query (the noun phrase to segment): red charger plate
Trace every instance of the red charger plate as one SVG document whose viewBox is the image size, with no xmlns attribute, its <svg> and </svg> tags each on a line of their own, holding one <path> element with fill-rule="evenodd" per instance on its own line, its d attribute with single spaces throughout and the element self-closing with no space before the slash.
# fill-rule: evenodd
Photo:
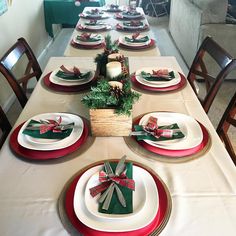
<svg viewBox="0 0 236 236">
<path fill-rule="evenodd" d="M 76 92 L 85 90 L 90 88 L 92 84 L 96 81 L 96 77 L 95 77 L 89 82 L 85 84 L 69 86 L 67 86 L 56 84 L 50 81 L 50 79 L 49 79 L 52 72 L 51 72 L 47 74 L 43 79 L 44 84 L 51 89 L 56 91 L 67 92 Z"/>
<path fill-rule="evenodd" d="M 68 147 L 57 150 L 47 151 L 34 150 L 28 149 L 20 145 L 17 140 L 18 134 L 21 128 L 25 122 L 19 125 L 12 133 L 10 137 L 10 147 L 14 153 L 18 155 L 27 159 L 36 160 L 42 160 L 55 159 L 61 157 L 62 157 L 75 151 L 86 142 L 88 135 L 89 132 L 88 127 L 86 123 L 83 118 L 84 128 L 83 132 L 81 136 L 75 143 Z"/>
<path fill-rule="evenodd" d="M 131 81 L 133 84 L 134 85 L 138 88 L 140 88 L 144 90 L 156 92 L 164 92 L 176 90 L 183 88 L 186 84 L 186 80 L 185 76 L 180 73 L 179 73 L 181 78 L 180 82 L 178 84 L 166 87 L 160 87 L 162 88 L 155 87 L 151 87 L 140 83 L 136 78 L 135 74 L 134 73 L 131 77 Z"/>
<path fill-rule="evenodd" d="M 200 126 L 203 133 L 203 139 L 201 143 L 197 146 L 192 148 L 179 150 L 170 150 L 157 147 L 151 145 L 143 141 L 137 141 L 135 137 L 131 137 L 134 138 L 137 142 L 138 144 L 147 150 L 154 153 L 165 156 L 174 157 L 178 158 L 183 157 L 189 156 L 195 154 L 199 152 L 205 148 L 209 141 L 209 134 L 206 128 L 199 122 L 198 122 Z M 133 122 L 133 125 L 138 125 L 141 118 L 139 118 Z"/>
<path fill-rule="evenodd" d="M 81 173 L 77 176 L 74 179 L 67 189 L 65 197 L 65 211 L 69 220 L 72 224 L 78 231 L 84 235 L 95 236 L 108 236 L 112 235 L 117 236 L 144 236 L 148 235 L 154 231 L 158 231 L 159 228 L 159 233 L 164 227 L 168 221 L 171 209 L 171 201 L 169 200 L 170 196 L 166 187 L 162 181 L 154 174 L 148 170 L 147 170 L 152 176 L 157 186 L 159 197 L 159 206 L 158 211 L 154 219 L 150 224 L 143 228 L 136 230 L 124 232 L 105 232 L 96 230 L 89 227 L 83 224 L 76 216 L 74 211 L 73 202 L 74 194 L 77 183 L 83 173 L 90 168 L 99 164 L 95 164 L 87 168 Z M 135 163 L 134 165 L 138 166 L 143 168 L 142 164 Z"/>
<path fill-rule="evenodd" d="M 119 43 L 119 46 L 123 48 L 135 50 L 146 49 L 154 46 L 155 44 L 155 40 L 151 39 L 150 43 L 146 45 L 138 46 L 131 46 L 121 43 Z"/>
</svg>

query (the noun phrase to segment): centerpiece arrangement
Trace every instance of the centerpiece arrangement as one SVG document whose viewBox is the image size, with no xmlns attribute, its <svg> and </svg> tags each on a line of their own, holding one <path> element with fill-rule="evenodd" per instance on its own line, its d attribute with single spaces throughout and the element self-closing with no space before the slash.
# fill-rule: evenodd
<svg viewBox="0 0 236 236">
<path fill-rule="evenodd" d="M 90 118 L 92 134 L 95 136 L 127 136 L 130 134 L 132 126 L 132 115 L 131 117 L 133 103 L 138 100 L 141 95 L 131 90 L 131 84 L 128 71 L 128 60 L 123 55 L 119 54 L 117 42 L 112 42 L 109 35 L 105 37 L 105 46 L 103 54 L 98 54 L 96 58 L 98 79 L 96 86 L 91 88 L 91 92 L 82 98 L 82 102 L 88 107 L 90 108 Z"/>
</svg>

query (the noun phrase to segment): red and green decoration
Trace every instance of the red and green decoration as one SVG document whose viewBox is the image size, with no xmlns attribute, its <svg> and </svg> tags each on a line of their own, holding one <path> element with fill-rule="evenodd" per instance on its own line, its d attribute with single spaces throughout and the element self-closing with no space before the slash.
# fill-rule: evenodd
<svg viewBox="0 0 236 236">
<path fill-rule="evenodd" d="M 114 53 L 118 53 L 118 41 L 116 41 L 112 42 L 110 34 L 105 37 L 105 43 L 104 52 L 100 54 L 97 54 L 96 58 L 95 59 L 96 64 L 97 62 L 97 67 L 100 71 L 99 72 L 100 75 L 106 76 L 106 65 L 108 62 L 108 57 L 109 55 Z"/>
<path fill-rule="evenodd" d="M 105 108 L 115 109 L 116 114 L 121 114 L 129 116 L 131 115 L 132 105 L 133 107 L 134 102 L 138 100 L 140 96 L 140 94 L 131 90 L 131 84 L 130 79 L 124 76 L 125 75 L 121 75 L 111 80 L 107 78 L 103 78 L 98 80 L 96 87 L 91 87 L 91 91 L 86 95 L 82 99 L 82 103 L 91 109 L 107 109 Z"/>
</svg>

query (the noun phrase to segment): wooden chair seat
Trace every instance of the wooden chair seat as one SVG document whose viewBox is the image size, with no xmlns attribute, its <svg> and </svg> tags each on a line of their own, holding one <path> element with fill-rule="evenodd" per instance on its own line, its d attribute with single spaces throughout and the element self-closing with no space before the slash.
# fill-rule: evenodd
<svg viewBox="0 0 236 236">
<path fill-rule="evenodd" d="M 236 166 L 236 154 L 231 141 L 228 135 L 228 132 L 230 127 L 234 127 L 234 131 L 235 133 L 236 134 L 236 93 L 235 93 L 225 111 L 221 119 L 217 128 L 217 132 L 221 139 L 224 143 L 226 148 L 234 163 Z M 235 134 L 235 138 L 236 138 L 236 136 Z"/>
<path fill-rule="evenodd" d="M 187 78 L 190 84 L 202 105 L 206 113 L 208 112 L 213 102 L 215 97 L 223 82 L 226 77 L 232 70 L 236 68 L 236 60 L 227 52 L 210 37 L 206 37 L 199 49 L 190 68 L 190 70 Z M 205 58 L 210 57 L 219 65 L 220 69 L 219 73 L 215 77 L 208 73 L 209 69 L 207 66 Z M 205 88 L 206 94 L 202 99 L 199 95 L 198 89 L 196 85 L 196 81 L 200 78 L 204 80 L 201 81 L 205 83 Z"/>
<path fill-rule="evenodd" d="M 32 50 L 24 38 L 19 38 L 15 44 L 8 50 L 0 60 L 0 71 L 7 80 L 17 97 L 22 107 L 24 107 L 28 99 L 27 98 L 26 94 L 28 81 L 32 78 L 35 77 L 38 81 L 42 73 L 40 66 Z M 13 70 L 19 61 L 23 56 L 24 55 L 26 55 L 27 60 L 27 64 L 25 69 L 24 67 L 24 75 L 19 78 L 16 77 L 14 72 Z"/>
</svg>

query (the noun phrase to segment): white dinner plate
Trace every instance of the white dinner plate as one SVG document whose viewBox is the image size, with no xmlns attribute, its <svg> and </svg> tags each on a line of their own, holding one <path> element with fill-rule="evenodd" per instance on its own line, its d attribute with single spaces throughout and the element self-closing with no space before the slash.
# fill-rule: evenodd
<svg viewBox="0 0 236 236">
<path fill-rule="evenodd" d="M 120 36 L 119 38 L 119 42 L 124 45 L 132 47 L 132 46 L 135 47 L 140 46 L 144 46 L 150 44 L 151 41 L 149 37 L 149 40 L 145 42 L 139 42 L 131 43 L 126 41 L 125 38 L 126 37 L 130 38 L 131 39 L 132 39 L 132 35 L 123 35 L 125 36 Z M 145 37 L 145 35 L 140 35 L 136 38 L 140 38 Z"/>
<path fill-rule="evenodd" d="M 150 116 L 156 117 L 158 120 L 158 126 L 169 125 L 175 123 L 177 123 L 181 131 L 185 136 L 184 138 L 180 139 L 169 140 L 163 141 L 159 141 L 143 140 L 147 143 L 153 146 L 154 146 L 165 149 L 172 150 L 180 150 L 193 148 L 197 146 L 202 142 L 203 138 L 203 134 L 201 128 L 199 124 L 194 118 L 184 114 L 179 113 L 165 112 L 152 112 L 154 113 L 149 113 L 145 115 L 140 119 L 139 124 L 142 125 L 146 125 Z"/>
<path fill-rule="evenodd" d="M 85 13 L 79 14 L 80 17 L 89 18 L 96 18 L 94 19 L 98 18 L 103 19 L 109 18 L 109 15 L 103 12 L 100 12 L 103 14 L 91 14 Z"/>
<path fill-rule="evenodd" d="M 122 26 L 123 28 L 132 29 L 142 29 L 146 27 L 145 23 L 144 23 L 141 25 L 136 26 L 132 26 L 128 25 L 128 26 L 124 24 L 126 22 L 124 22 Z M 126 23 L 128 23 L 127 21 Z"/>
<path fill-rule="evenodd" d="M 124 12 L 120 14 L 125 18 L 130 19 L 134 19 L 139 18 L 143 15 L 140 13 L 136 15 L 131 15 L 125 14 Z"/>
<path fill-rule="evenodd" d="M 49 79 L 52 83 L 65 86 L 73 86 L 80 85 L 88 83 L 93 79 L 95 75 L 95 71 L 92 71 L 88 69 L 80 68 L 79 68 L 82 73 L 85 73 L 89 71 L 91 72 L 90 76 L 88 78 L 79 80 L 66 80 L 57 76 L 56 77 L 56 73 L 60 70 L 62 70 L 59 68 L 55 70 L 50 74 Z"/>
<path fill-rule="evenodd" d="M 176 71 L 175 71 L 170 68 L 161 68 L 149 67 L 145 67 L 140 69 L 135 72 L 135 76 L 138 82 L 142 84 L 150 87 L 163 88 L 175 85 L 179 83 L 180 83 L 181 79 L 180 74 Z M 141 74 L 142 71 L 144 71 L 148 73 L 152 73 L 152 70 L 154 70 L 156 71 L 160 69 L 168 69 L 168 71 L 173 71 L 174 73 L 175 78 L 169 81 L 148 81 L 143 78 Z"/>
<path fill-rule="evenodd" d="M 83 120 L 78 116 L 73 114 L 67 113 L 43 113 L 45 114 L 40 114 L 35 116 L 31 118 L 22 126 L 20 130 L 17 138 L 20 145 L 26 148 L 34 150 L 56 150 L 68 147 L 75 143 L 81 136 L 83 132 L 84 127 Z M 51 119 L 58 120 L 59 117 L 63 118 L 62 119 L 62 124 L 74 123 L 74 126 L 72 131 L 70 135 L 67 137 L 63 139 L 49 139 L 35 138 L 25 134 L 23 134 L 23 131 L 27 126 L 31 119 L 39 121 L 41 119 Z"/>
<path fill-rule="evenodd" d="M 77 44 L 82 45 L 93 46 L 101 44 L 103 41 L 103 36 L 100 34 L 91 34 L 91 37 L 100 36 L 101 39 L 97 40 L 99 41 L 92 42 L 88 42 L 84 41 L 86 42 L 77 39 L 77 36 L 74 37 L 73 41 Z"/>
<path fill-rule="evenodd" d="M 81 24 L 81 25 L 84 29 L 99 30 L 111 28 L 111 26 L 107 24 L 101 24 L 91 25 Z"/>
<path fill-rule="evenodd" d="M 137 190 L 133 193 L 134 207 L 134 213 L 126 215 L 116 215 L 118 216 L 104 214 L 103 218 L 99 215 L 102 213 L 95 213 L 95 204 L 98 210 L 97 197 L 93 198 L 88 196 L 88 189 L 93 180 L 89 181 L 95 174 L 103 168 L 103 164 L 90 169 L 83 174 L 80 178 L 76 186 L 74 197 L 74 210 L 76 215 L 81 222 L 91 228 L 107 232 L 122 232 L 140 229 L 146 226 L 153 220 L 157 213 L 159 205 L 159 198 L 157 188 L 155 182 L 152 177 L 147 171 L 140 167 L 133 166 L 133 178 L 135 182 Z M 143 191 L 141 195 L 140 194 L 141 189 Z M 85 200 L 85 197 L 89 197 L 89 198 Z M 137 206 L 140 202 L 141 206 Z M 142 199 L 144 202 L 141 203 Z"/>
</svg>

